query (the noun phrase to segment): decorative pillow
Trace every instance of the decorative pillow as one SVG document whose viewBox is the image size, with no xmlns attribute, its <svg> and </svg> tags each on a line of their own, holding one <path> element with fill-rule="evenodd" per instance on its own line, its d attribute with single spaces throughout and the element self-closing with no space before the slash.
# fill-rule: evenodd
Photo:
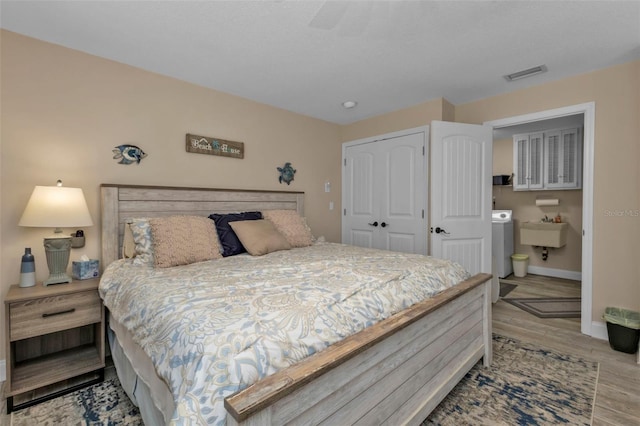
<svg viewBox="0 0 640 426">
<path fill-rule="evenodd" d="M 287 240 L 292 247 L 303 247 L 310 246 L 313 242 L 313 238 L 310 230 L 301 216 L 294 210 L 268 210 L 262 212 L 264 218 L 269 220 L 274 224 L 276 228 Z"/>
<path fill-rule="evenodd" d="M 154 252 L 155 266 L 162 268 L 189 264 L 208 260 L 221 258 L 219 242 L 214 223 L 206 217 L 192 216 L 172 216 L 148 219 L 151 227 Z"/>
<path fill-rule="evenodd" d="M 135 245 L 135 255 L 133 263 L 137 265 L 153 265 L 154 262 L 151 229 L 148 219 L 130 219 L 129 227 L 130 227 L 133 237 Z"/>
<path fill-rule="evenodd" d="M 248 221 L 234 221 L 229 224 L 244 246 L 249 253 L 254 256 L 258 256 L 281 250 L 289 250 L 291 246 L 286 239 L 274 226 L 269 220 L 250 220 Z"/>
<path fill-rule="evenodd" d="M 241 213 L 217 214 L 212 214 L 208 217 L 215 222 L 215 226 L 222 249 L 222 255 L 225 257 L 247 252 L 229 224 L 234 221 L 257 220 L 264 218 L 260 212 L 243 212 Z"/>
<path fill-rule="evenodd" d="M 122 258 L 134 258 L 136 255 L 135 247 L 135 243 L 132 230 L 131 231 L 130 223 L 126 222 L 124 225 L 124 230 L 122 250 Z"/>
</svg>

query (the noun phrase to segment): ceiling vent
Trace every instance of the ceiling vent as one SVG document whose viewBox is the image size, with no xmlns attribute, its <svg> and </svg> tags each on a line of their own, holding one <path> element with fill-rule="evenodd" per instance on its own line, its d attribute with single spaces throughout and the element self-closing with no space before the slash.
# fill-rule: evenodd
<svg viewBox="0 0 640 426">
<path fill-rule="evenodd" d="M 541 65 L 532 68 L 520 71 L 510 74 L 503 76 L 508 81 L 512 81 L 524 78 L 543 73 L 547 71 L 547 65 Z"/>
</svg>

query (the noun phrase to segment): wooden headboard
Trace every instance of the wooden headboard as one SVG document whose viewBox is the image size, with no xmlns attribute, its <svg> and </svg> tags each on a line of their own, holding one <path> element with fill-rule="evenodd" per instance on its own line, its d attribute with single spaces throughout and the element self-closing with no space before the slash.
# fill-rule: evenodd
<svg viewBox="0 0 640 426">
<path fill-rule="evenodd" d="M 208 216 L 213 213 L 226 213 L 248 211 L 259 211 L 273 209 L 287 209 L 296 210 L 302 216 L 304 212 L 304 192 L 196 188 L 107 184 L 101 184 L 101 191 L 101 266 L 105 268 L 120 257 L 124 231 L 124 225 L 129 218 L 189 215 Z"/>
</svg>

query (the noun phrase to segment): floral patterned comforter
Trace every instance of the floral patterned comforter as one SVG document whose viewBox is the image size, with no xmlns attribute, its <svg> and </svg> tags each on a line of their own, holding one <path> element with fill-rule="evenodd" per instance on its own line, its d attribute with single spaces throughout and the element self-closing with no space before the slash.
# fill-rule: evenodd
<svg viewBox="0 0 640 426">
<path fill-rule="evenodd" d="M 123 325 L 151 359 L 160 377 L 164 379 L 174 396 L 176 409 L 171 424 L 224 424 L 226 416 L 223 404 L 224 398 L 273 373 L 290 365 L 419 301 L 430 297 L 467 278 L 469 274 L 459 264 L 435 258 L 328 243 L 318 243 L 308 247 L 276 252 L 260 257 L 242 255 L 166 269 L 135 265 L 129 260 L 119 260 L 108 266 L 100 282 L 100 293 L 113 318 Z"/>
</svg>

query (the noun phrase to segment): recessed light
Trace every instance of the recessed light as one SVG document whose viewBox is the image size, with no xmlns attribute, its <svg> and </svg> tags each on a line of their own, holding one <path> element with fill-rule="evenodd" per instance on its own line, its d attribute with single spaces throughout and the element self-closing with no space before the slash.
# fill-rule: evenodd
<svg viewBox="0 0 640 426">
<path fill-rule="evenodd" d="M 342 104 L 343 107 L 347 109 L 351 109 L 356 107 L 357 106 L 357 102 L 356 101 L 352 101 L 348 100 L 350 101 L 344 101 Z"/>
<path fill-rule="evenodd" d="M 524 78 L 543 73 L 547 71 L 547 65 L 541 65 L 535 67 L 520 71 L 510 74 L 503 76 L 508 81 L 512 81 Z"/>
</svg>

